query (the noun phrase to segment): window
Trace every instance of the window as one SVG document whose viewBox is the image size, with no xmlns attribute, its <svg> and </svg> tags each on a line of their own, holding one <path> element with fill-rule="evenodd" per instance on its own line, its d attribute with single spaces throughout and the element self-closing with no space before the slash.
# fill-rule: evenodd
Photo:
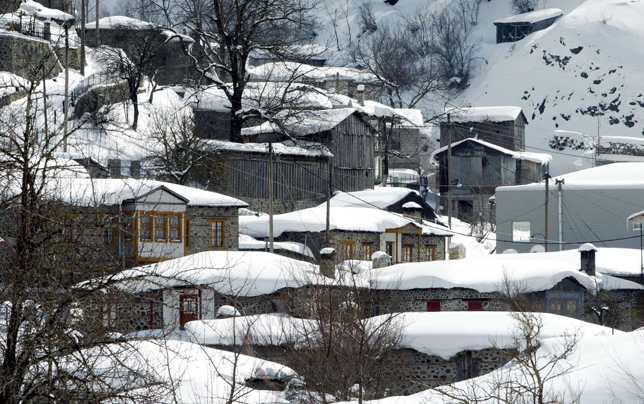
<svg viewBox="0 0 644 404">
<path fill-rule="evenodd" d="M 116 229 L 115 222 L 114 218 L 108 217 L 107 216 L 102 218 L 100 223 L 101 229 L 101 244 L 104 246 L 116 246 Z"/>
<path fill-rule="evenodd" d="M 556 314 L 572 317 L 580 317 L 583 301 L 583 294 L 579 292 L 568 292 L 548 291 L 546 294 L 546 311 Z"/>
<path fill-rule="evenodd" d="M 436 259 L 436 249 L 437 247 L 433 245 L 428 245 L 426 246 L 427 254 L 426 261 L 435 261 Z"/>
<path fill-rule="evenodd" d="M 409 245 L 404 245 L 402 251 L 402 262 L 412 262 L 413 260 L 413 246 Z"/>
<path fill-rule="evenodd" d="M 430 312 L 434 312 L 441 311 L 441 302 L 439 301 L 428 301 L 427 304 L 427 311 Z"/>
<path fill-rule="evenodd" d="M 74 234 L 73 230 L 74 218 L 73 216 L 67 216 L 63 218 L 63 228 L 62 241 L 65 243 L 70 243 L 74 241 Z"/>
<path fill-rule="evenodd" d="M 156 229 L 155 238 L 157 242 L 167 242 L 167 216 L 163 214 L 156 215 Z"/>
<path fill-rule="evenodd" d="M 225 248 L 225 243 L 224 245 L 225 237 L 225 220 L 211 220 L 211 224 L 210 247 L 213 248 Z"/>
<path fill-rule="evenodd" d="M 521 222 L 512 222 L 512 242 L 530 242 L 531 239 L 530 234 L 530 221 L 523 221 Z"/>
<path fill-rule="evenodd" d="M 367 261 L 370 260 L 371 260 L 371 256 L 373 255 L 373 244 L 363 244 L 362 247 L 363 256 L 362 259 Z"/>
<path fill-rule="evenodd" d="M 105 302 L 99 305 L 99 313 L 102 323 L 103 327 L 110 329 L 114 329 L 117 325 L 118 315 L 118 303 L 112 302 Z"/>
<path fill-rule="evenodd" d="M 171 242 L 181 242 L 181 215 L 173 215 L 168 215 L 169 223 L 169 236 Z"/>
<path fill-rule="evenodd" d="M 481 301 L 469 301 L 468 304 L 468 311 L 483 311 L 483 302 Z"/>
<path fill-rule="evenodd" d="M 191 245 L 191 219 L 185 219 L 185 247 L 190 249 Z"/>
<path fill-rule="evenodd" d="M 153 227 L 153 216 L 149 214 L 143 214 L 140 218 L 141 227 L 140 232 L 140 237 L 142 241 L 152 241 Z"/>
<path fill-rule="evenodd" d="M 353 259 L 354 249 L 354 243 L 356 243 L 352 240 L 343 240 L 343 254 L 342 256 L 343 260 L 351 260 Z"/>
<path fill-rule="evenodd" d="M 629 222 L 629 230 L 633 231 L 637 231 L 639 232 L 642 228 L 642 223 L 637 223 Z"/>
</svg>

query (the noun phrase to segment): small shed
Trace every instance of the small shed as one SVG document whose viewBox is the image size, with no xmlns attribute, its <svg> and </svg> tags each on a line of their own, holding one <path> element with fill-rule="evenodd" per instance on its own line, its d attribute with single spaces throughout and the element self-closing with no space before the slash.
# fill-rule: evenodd
<svg viewBox="0 0 644 404">
<path fill-rule="evenodd" d="M 563 13 L 562 9 L 551 8 L 539 10 L 516 15 L 503 19 L 495 20 L 494 24 L 497 28 L 497 43 L 514 42 L 521 40 L 532 33 L 546 28 L 552 25 Z"/>
</svg>

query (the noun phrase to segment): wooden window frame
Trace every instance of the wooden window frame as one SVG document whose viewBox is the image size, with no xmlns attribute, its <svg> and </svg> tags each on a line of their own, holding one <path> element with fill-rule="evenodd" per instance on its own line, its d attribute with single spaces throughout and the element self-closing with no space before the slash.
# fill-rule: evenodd
<svg viewBox="0 0 644 404">
<path fill-rule="evenodd" d="M 168 213 L 158 212 L 154 216 L 154 241 L 157 243 L 168 243 Z M 159 230 L 163 230 L 163 237 L 159 239 L 158 234 Z M 163 223 L 160 227 L 159 220 L 163 219 Z"/>
<path fill-rule="evenodd" d="M 222 219 L 210 219 L 210 236 L 209 247 L 213 249 L 227 249 L 225 244 L 226 240 L 225 236 L 226 220 Z M 221 241 L 220 245 L 215 245 L 214 242 L 216 241 L 215 234 L 216 229 L 215 228 L 216 224 L 221 224 L 221 231 L 220 229 L 221 237 Z"/>
<path fill-rule="evenodd" d="M 414 246 L 412 245 L 404 245 L 403 244 L 401 253 L 402 257 L 401 258 L 401 262 L 405 263 L 410 262 L 415 262 L 413 261 L 414 257 L 413 254 Z M 407 253 L 409 254 L 408 257 L 407 257 Z M 407 260 L 405 259 L 410 258 Z"/>
<path fill-rule="evenodd" d="M 374 251 L 374 244 L 372 243 L 364 243 L 362 244 L 363 254 L 363 260 L 368 261 L 370 261 Z"/>
<path fill-rule="evenodd" d="M 101 321 L 103 328 L 114 330 L 118 327 L 119 317 L 119 302 L 117 301 L 105 300 L 99 304 L 98 310 Z"/>
<path fill-rule="evenodd" d="M 63 215 L 62 218 L 63 240 L 62 240 L 64 244 L 72 244 L 75 238 L 74 231 L 74 221 L 77 215 Z"/>
<path fill-rule="evenodd" d="M 140 222 L 138 228 L 139 232 L 138 237 L 141 242 L 147 243 L 151 243 L 155 241 L 155 212 L 140 212 L 137 218 L 137 222 Z M 150 232 L 150 238 L 143 238 L 143 229 L 148 228 Z M 144 217 L 150 217 L 150 224 L 144 227 L 143 220 Z"/>
<path fill-rule="evenodd" d="M 105 215 L 100 218 L 101 226 L 101 245 L 104 247 L 113 247 L 117 246 L 117 238 L 118 234 L 114 216 Z M 112 231 L 111 242 L 106 242 L 106 231 Z"/>
<path fill-rule="evenodd" d="M 437 246 L 435 245 L 426 245 L 426 252 L 427 250 L 426 257 L 426 261 L 436 261 L 436 256 Z"/>
<path fill-rule="evenodd" d="M 184 244 L 186 249 L 187 248 L 192 248 L 191 239 L 191 220 L 190 218 L 186 218 L 184 223 L 185 229 L 184 234 L 185 232 Z"/>
<path fill-rule="evenodd" d="M 386 241 L 385 248 L 385 252 L 389 255 L 390 255 L 392 262 L 395 263 L 397 262 L 397 256 L 396 258 L 397 253 L 396 242 L 392 241 Z M 390 248 L 391 246 L 391 254 L 388 252 Z"/>
<path fill-rule="evenodd" d="M 342 257 L 343 260 L 353 260 L 354 254 L 355 241 L 353 240 L 343 240 L 342 242 L 343 246 Z M 349 252 L 348 257 L 347 254 L 347 247 Z"/>
<path fill-rule="evenodd" d="M 169 243 L 175 243 L 177 244 L 182 243 L 182 214 L 178 213 L 172 213 L 168 214 L 166 220 L 168 232 L 167 233 Z M 178 238 L 173 240 L 172 236 L 172 232 L 175 228 L 178 234 Z M 172 219 L 176 217 L 177 225 L 175 226 L 172 225 Z"/>
<path fill-rule="evenodd" d="M 184 302 L 194 300 L 195 304 L 195 320 L 200 320 L 202 317 L 202 306 L 201 297 L 199 293 L 179 293 L 179 321 L 180 329 L 184 329 L 184 324 L 182 324 L 182 319 L 185 314 L 184 306 Z"/>
</svg>

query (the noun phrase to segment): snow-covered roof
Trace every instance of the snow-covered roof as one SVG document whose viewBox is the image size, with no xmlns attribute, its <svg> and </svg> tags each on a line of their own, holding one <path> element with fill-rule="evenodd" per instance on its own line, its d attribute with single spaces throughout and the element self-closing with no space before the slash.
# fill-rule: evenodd
<svg viewBox="0 0 644 404">
<path fill-rule="evenodd" d="M 422 209 L 422 206 L 415 202 L 408 202 L 402 205 L 403 210 L 404 209 Z"/>
<path fill-rule="evenodd" d="M 129 200 L 142 196 L 160 187 L 164 187 L 188 201 L 188 206 L 226 206 L 247 207 L 246 203 L 238 199 L 214 192 L 176 184 L 153 180 L 125 179 L 116 179 L 112 178 L 100 179 L 58 179 L 48 184 L 57 191 L 57 196 L 69 203 L 85 206 L 108 205 L 117 205 Z"/>
<path fill-rule="evenodd" d="M 479 122 L 500 122 L 513 121 L 523 114 L 521 107 L 513 106 L 491 106 L 487 107 L 479 107 L 457 108 L 445 109 L 444 114 L 450 114 L 450 119 L 452 123 Z"/>
<path fill-rule="evenodd" d="M 273 62 L 267 63 L 254 67 L 249 67 L 248 72 L 253 80 L 280 81 L 293 81 L 297 82 L 303 80 L 321 82 L 327 81 L 332 83 L 337 78 L 343 81 L 358 83 L 374 84 L 379 82 L 377 76 L 363 70 L 346 67 L 324 66 L 314 66 L 296 62 Z"/>
<path fill-rule="evenodd" d="M 308 257 L 315 258 L 309 247 L 301 243 L 295 242 L 274 242 L 274 250 L 280 250 L 294 252 Z M 268 250 L 268 242 L 264 241 L 260 241 L 248 235 L 243 234 L 239 234 L 239 250 Z"/>
<path fill-rule="evenodd" d="M 541 253 L 538 257 L 533 254 L 502 254 L 456 260 L 400 264 L 378 269 L 377 287 L 383 289 L 395 288 L 404 289 L 445 288 L 445 289 L 460 288 L 474 289 L 482 293 L 501 291 L 506 280 L 518 283 L 525 292 L 534 292 L 550 289 L 565 278 L 572 278 L 593 294 L 598 288 L 609 290 L 625 289 L 630 290 L 639 290 L 644 289 L 640 284 L 599 273 L 594 278 L 580 271 L 580 257 L 578 252 L 574 251 L 577 260 L 559 259 L 558 253 Z M 600 257 L 602 253 L 600 249 L 595 257 Z"/>
<path fill-rule="evenodd" d="M 614 163 L 586 169 L 566 174 L 553 178 L 553 180 L 564 180 L 563 189 L 576 190 L 609 189 L 644 189 L 644 162 L 623 162 L 621 163 Z M 535 190 L 544 188 L 544 183 L 529 184 L 509 187 L 501 187 L 497 188 L 497 192 L 502 192 L 526 190 Z"/>
<path fill-rule="evenodd" d="M 123 271 L 110 277 L 116 281 L 120 281 L 117 286 L 124 290 L 134 293 L 190 285 L 205 285 L 223 294 L 233 296 L 255 296 L 269 294 L 286 287 L 299 287 L 313 283 L 323 281 L 317 265 L 271 253 L 255 251 L 207 251 L 187 256 Z"/>
<path fill-rule="evenodd" d="M 561 9 L 553 8 L 546 9 L 538 10 L 532 12 L 524 13 L 501 19 L 494 20 L 494 24 L 519 24 L 523 23 L 526 24 L 533 24 L 537 22 L 553 18 L 559 17 L 563 15 L 563 11 Z"/>
<path fill-rule="evenodd" d="M 477 143 L 481 145 L 498 151 L 507 155 L 509 155 L 518 160 L 525 160 L 530 161 L 544 165 L 552 161 L 552 155 L 544 153 L 520 152 L 516 152 L 497 145 L 489 142 L 473 138 L 468 138 L 457 142 L 452 143 L 452 148 L 453 148 L 465 142 L 470 142 Z M 435 159 L 437 155 L 447 151 L 448 145 L 435 150 L 432 154 L 430 158 Z"/>
<path fill-rule="evenodd" d="M 447 360 L 460 352 L 471 350 L 478 350 L 494 348 L 506 349 L 521 348 L 516 346 L 516 341 L 515 337 L 519 323 L 515 318 L 523 314 L 496 311 L 476 312 L 455 312 L 403 313 L 396 318 L 396 322 L 401 325 L 402 345 L 430 355 L 435 355 Z M 543 326 L 540 330 L 538 337 L 542 339 L 568 335 L 584 336 L 611 335 L 613 329 L 568 317 L 547 313 L 536 313 L 531 314 L 541 319 Z M 373 320 L 386 319 L 388 316 L 378 316 Z M 624 333 L 617 330 L 617 334 Z"/>
<path fill-rule="evenodd" d="M 419 109 L 403 109 L 399 108 L 395 110 L 396 114 L 401 117 L 401 126 L 406 127 L 423 127 L 424 123 L 422 113 Z"/>
<path fill-rule="evenodd" d="M 420 228 L 417 223 L 400 215 L 392 213 L 379 209 L 360 207 L 333 207 L 330 212 L 330 230 L 383 233 L 388 229 L 397 229 L 410 224 Z M 321 206 L 313 208 L 305 209 L 278 215 L 273 217 L 274 236 L 278 237 L 285 232 L 322 232 L 326 230 L 326 207 Z M 269 223 L 268 217 L 241 216 L 239 225 L 240 233 L 248 234 L 254 237 L 261 238 L 268 237 Z M 439 236 L 451 236 L 451 232 L 435 227 L 424 226 L 422 234 L 431 234 Z"/>
<path fill-rule="evenodd" d="M 332 109 L 312 111 L 304 111 L 290 115 L 284 120 L 282 125 L 286 131 L 296 136 L 301 136 L 318 133 L 331 130 L 352 115 L 358 113 L 356 109 L 352 108 L 340 108 L 336 109 Z"/>
<path fill-rule="evenodd" d="M 333 155 L 326 146 L 316 142 L 303 142 L 299 141 L 295 143 L 291 140 L 277 143 L 273 143 L 273 153 L 277 155 L 303 156 L 314 157 L 333 157 Z M 268 154 L 268 143 L 240 143 L 209 139 L 203 142 L 210 145 L 216 150 L 225 150 L 234 152 L 251 153 L 257 153 Z"/>
<path fill-rule="evenodd" d="M 134 18 L 123 16 L 110 16 L 99 19 L 99 30 L 110 29 L 119 29 L 123 28 L 128 29 L 151 29 L 156 28 L 155 24 L 151 22 L 142 21 Z M 86 29 L 96 29 L 96 21 L 85 24 Z"/>
<path fill-rule="evenodd" d="M 363 191 L 356 191 L 348 193 L 342 192 L 337 192 L 330 200 L 332 207 L 368 207 L 381 209 L 385 209 L 391 205 L 403 199 L 415 191 L 409 188 L 399 187 L 379 187 L 372 190 L 368 189 Z M 318 207 L 324 207 L 327 203 L 323 203 Z"/>
<path fill-rule="evenodd" d="M 61 21 L 59 22 L 75 20 L 75 18 L 71 15 L 62 11 L 55 9 L 48 8 L 32 0 L 24 0 L 20 5 L 19 12 L 28 15 L 30 15 L 45 19 L 52 20 Z"/>
</svg>

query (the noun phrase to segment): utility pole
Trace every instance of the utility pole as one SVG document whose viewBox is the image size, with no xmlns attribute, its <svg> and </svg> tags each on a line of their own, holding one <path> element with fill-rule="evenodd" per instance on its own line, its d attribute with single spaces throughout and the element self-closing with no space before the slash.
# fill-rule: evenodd
<svg viewBox="0 0 644 404">
<path fill-rule="evenodd" d="M 451 168 L 452 163 L 451 160 L 452 156 L 451 137 L 451 114 L 447 113 L 447 123 L 448 145 L 448 152 L 447 156 L 448 174 L 447 184 L 448 196 L 448 227 L 451 231 L 452 207 L 452 178 Z"/>
<path fill-rule="evenodd" d="M 332 162 L 330 156 L 328 159 L 329 178 L 328 181 L 329 186 L 328 189 L 326 212 L 326 246 L 330 246 L 331 241 L 330 232 L 330 214 L 331 208 L 330 201 L 332 197 L 333 191 L 333 175 Z"/>
<path fill-rule="evenodd" d="M 600 117 L 598 114 L 597 119 L 597 142 L 595 147 L 594 160 L 594 165 L 596 168 L 599 153 L 600 141 Z"/>
<path fill-rule="evenodd" d="M 550 177 L 548 171 L 545 174 L 545 241 L 545 252 L 549 252 L 549 247 L 548 243 L 549 237 L 549 225 L 548 221 L 549 217 L 548 215 L 549 203 L 549 181 Z"/>
<path fill-rule="evenodd" d="M 558 219 L 559 241 L 559 251 L 563 251 L 563 222 L 562 199 L 562 186 L 566 180 L 562 179 L 560 180 L 555 180 L 555 184 L 558 189 Z"/>
<path fill-rule="evenodd" d="M 99 22 L 99 4 L 100 0 L 96 0 L 96 34 L 96 47 L 100 46 L 100 41 Z"/>
<path fill-rule="evenodd" d="M 65 29 L 65 77 L 64 100 L 64 128 L 63 151 L 65 153 L 67 153 L 68 121 L 69 97 L 68 98 L 69 86 L 69 26 L 70 22 L 66 20 L 64 25 Z"/>
<path fill-rule="evenodd" d="M 47 107 L 47 103 L 46 82 L 46 72 L 44 63 L 42 68 L 43 72 L 43 106 L 44 120 L 45 134 L 45 138 L 48 138 L 48 124 Z"/>
<path fill-rule="evenodd" d="M 85 33 L 86 11 L 86 0 L 81 0 L 81 54 L 80 69 L 80 73 L 83 77 L 85 74 Z"/>
<path fill-rule="evenodd" d="M 272 143 L 269 142 L 269 149 L 268 147 L 269 155 L 269 168 L 268 188 L 269 198 L 269 249 L 270 253 L 274 253 L 274 238 L 273 215 L 274 215 L 273 210 L 273 161 L 272 154 L 273 150 Z"/>
</svg>

